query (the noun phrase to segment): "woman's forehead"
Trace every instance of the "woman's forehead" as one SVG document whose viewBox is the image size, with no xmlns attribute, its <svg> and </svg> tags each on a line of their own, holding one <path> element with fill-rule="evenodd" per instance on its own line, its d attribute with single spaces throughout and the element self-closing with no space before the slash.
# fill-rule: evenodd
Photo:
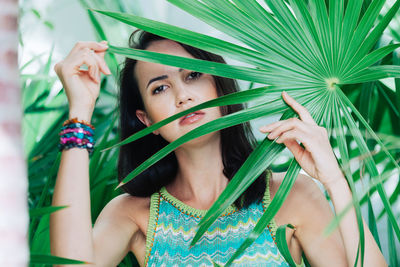
<svg viewBox="0 0 400 267">
<path fill-rule="evenodd" d="M 151 79 L 155 75 L 167 75 L 170 73 L 177 72 L 180 68 L 160 64 L 142 61 L 138 61 L 135 68 L 135 73 L 137 80 L 138 78 L 139 87 L 143 88 L 143 87 L 147 80 Z M 175 42 L 170 40 L 158 40 L 152 42 L 147 48 L 146 50 L 154 52 L 172 55 L 184 57 L 195 58 L 185 50 L 182 46 Z"/>
<path fill-rule="evenodd" d="M 160 40 L 152 41 L 145 50 L 161 53 L 170 54 L 174 55 L 177 54 L 187 55 L 186 56 L 192 57 L 181 45 L 174 41 L 167 39 L 163 39 L 165 40 Z"/>
</svg>

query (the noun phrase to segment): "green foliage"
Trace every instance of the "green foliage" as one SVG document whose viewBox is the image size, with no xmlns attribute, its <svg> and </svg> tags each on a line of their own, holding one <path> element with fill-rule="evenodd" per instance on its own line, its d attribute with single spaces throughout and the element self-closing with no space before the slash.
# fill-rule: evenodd
<svg viewBox="0 0 400 267">
<path fill-rule="evenodd" d="M 344 1 L 332 1 L 328 5 L 323 1 L 288 1 L 288 6 L 282 1 L 265 1 L 272 12 L 268 12 L 257 1 L 194 1 L 170 0 L 171 3 L 247 45 L 249 49 L 176 27 L 127 14 L 119 14 L 115 12 L 97 11 L 123 22 L 180 42 L 233 58 L 255 66 L 254 69 L 213 63 L 158 54 L 152 52 L 112 47 L 112 51 L 139 60 L 155 62 L 231 78 L 235 78 L 272 85 L 274 89 L 290 90 L 299 102 L 308 108 L 316 121 L 330 130 L 339 149 L 339 159 L 352 191 L 360 232 L 361 259 L 364 257 L 364 233 L 360 205 L 357 199 L 357 192 L 351 170 L 347 136 L 350 135 L 357 145 L 359 152 L 363 157 L 362 161 L 372 179 L 379 179 L 380 175 L 374 158 L 359 128 L 361 124 L 374 141 L 379 144 L 383 153 L 389 158 L 392 168 L 400 170 L 396 161 L 357 109 L 342 91 L 347 85 L 371 82 L 388 77 L 400 77 L 400 67 L 389 64 L 375 64 L 399 47 L 399 44 L 392 44 L 371 50 L 382 36 L 383 32 L 398 10 L 400 2 L 396 2 L 375 26 L 375 24 L 385 1 L 373 1 L 363 9 L 363 1 L 349 1 L 346 7 Z M 259 150 L 270 151 L 263 141 L 238 172 L 199 224 L 199 229 L 192 243 L 194 245 L 226 207 L 231 204 L 251 183 L 259 172 L 263 171 L 271 163 L 265 164 L 259 171 L 254 166 L 259 160 L 268 156 L 273 161 L 277 155 L 260 153 Z M 217 130 L 211 126 L 213 121 L 194 130 L 154 155 L 125 178 L 124 183 L 128 181 L 184 142 L 199 136 L 198 132 L 205 134 Z M 383 185 L 379 182 L 376 187 L 397 237 L 400 241 L 400 229 Z M 248 247 L 262 231 L 265 226 L 276 212 L 269 209 L 265 212 L 273 215 L 267 220 L 261 219 L 250 236 L 227 264 L 228 265 Z M 243 122 L 233 114 L 218 120 L 220 129 Z M 288 172 L 287 180 L 296 180 L 297 172 Z M 128 139 L 133 140 L 146 133 L 142 132 L 132 136 Z M 278 196 L 275 200 L 281 204 L 286 197 Z M 302 100 L 297 96 L 306 94 L 305 89 L 310 89 Z M 249 114 L 246 114 L 247 121 L 255 118 Z M 206 46 L 206 39 L 210 39 L 210 45 Z M 325 110 L 324 117 L 317 118 Z M 233 48 L 230 53 L 228 46 Z M 291 191 L 289 186 L 285 191 Z M 277 112 L 269 109 L 270 113 Z"/>
<path fill-rule="evenodd" d="M 360 232 L 360 261 L 364 256 L 364 231 L 361 221 L 361 207 L 368 204 L 368 224 L 377 242 L 382 246 L 377 225 L 384 216 L 388 220 L 389 263 L 394 264 L 398 261 L 393 244 L 400 239 L 399 214 L 392 208 L 399 202 L 400 181 L 392 193 L 385 190 L 384 185 L 394 175 L 399 176 L 400 135 L 400 79 L 395 79 L 393 87 L 381 78 L 400 77 L 398 33 L 391 29 L 392 41 L 388 44 L 384 31 L 399 9 L 400 1 L 396 1 L 386 13 L 379 17 L 385 0 L 364 1 L 358 0 L 349 1 L 297 0 L 280 1 L 264 0 L 270 11 L 257 1 L 169 0 L 169 2 L 237 40 L 240 45 L 134 15 L 119 2 L 106 4 L 100 1 L 82 2 L 83 7 L 88 8 L 88 15 L 100 40 L 109 40 L 105 20 L 107 16 L 132 26 L 242 62 L 253 67 L 235 66 L 154 53 L 111 45 L 106 60 L 115 78 L 103 78 L 100 99 L 106 99 L 112 104 L 116 97 L 114 85 L 118 70 L 118 55 L 146 61 L 164 64 L 265 85 L 212 100 L 175 115 L 135 134 L 120 142 L 116 129 L 117 111 L 106 107 L 111 104 L 96 107 L 92 123 L 96 126 L 97 148 L 90 161 L 91 204 L 93 222 L 108 201 L 121 192 L 112 190 L 117 184 L 116 162 L 118 150 L 112 149 L 140 138 L 184 115 L 199 109 L 247 102 L 256 104 L 242 111 L 228 115 L 199 127 L 159 151 L 130 173 L 122 182 L 127 182 L 184 143 L 205 134 L 272 114 L 283 114 L 282 120 L 295 115 L 279 97 L 283 89 L 308 109 L 318 124 L 327 128 L 336 155 L 351 188 L 354 200 L 348 207 L 355 206 Z M 51 196 L 60 156 L 56 150 L 59 128 L 67 115 L 66 98 L 62 91 L 48 103 L 49 91 L 55 81 L 49 77 L 50 56 L 39 75 L 23 77 L 26 136 L 29 154 L 30 204 L 31 212 L 40 212 L 41 216 L 32 216 L 30 227 L 31 252 L 49 256 L 48 221 L 51 202 Z M 196 243 L 218 216 L 280 155 L 284 147 L 265 138 L 260 143 L 201 221 L 192 245 Z M 294 184 L 301 167 L 292 159 L 286 163 L 287 173 L 272 202 L 250 235 L 227 264 L 232 263 L 261 233 L 282 205 Z M 373 195 L 378 195 L 384 208 L 374 212 L 370 199 Z M 130 266 L 136 264 L 131 252 L 119 266 Z M 345 213 L 337 216 L 326 231 L 331 232 Z M 37 256 L 35 263 L 49 264 L 46 257 Z M 37 140 L 31 136 L 40 136 Z"/>
<path fill-rule="evenodd" d="M 29 228 L 29 242 L 31 253 L 31 259 L 30 266 L 51 266 L 55 264 L 84 264 L 85 262 L 50 256 L 49 219 L 49 214 L 58 210 L 63 207 L 51 207 L 51 200 L 61 154 L 57 149 L 59 138 L 58 134 L 62 124 L 68 117 L 68 107 L 67 98 L 62 88 L 54 88 L 61 90 L 55 95 L 51 90 L 55 85 L 55 81 L 58 79 L 50 67 L 54 63 L 52 50 L 42 64 L 45 54 L 35 56 L 22 66 L 20 66 L 22 94 L 22 101 L 24 109 L 23 130 L 25 150 L 28 163 L 30 223 Z M 107 147 L 118 140 L 117 125 L 118 111 L 115 103 L 117 95 L 115 86 L 114 86 L 118 71 L 118 63 L 114 54 L 107 54 L 106 61 L 114 75 L 102 78 L 99 100 L 93 115 L 92 123 L 96 128 L 95 139 L 97 148 L 91 157 L 90 166 L 90 180 L 92 219 L 93 224 L 102 209 L 112 199 L 123 192 L 113 190 L 117 184 L 117 150 L 100 153 L 101 147 Z M 129 253 L 119 266 L 139 266 L 133 254 Z M 28 74 L 27 69 L 33 64 L 40 64 L 39 71 L 34 74 Z M 105 29 L 100 23 L 94 25 L 96 30 Z M 93 5 L 100 6 L 99 1 L 91 1 Z M 99 41 L 107 38 L 99 34 Z M 126 11 L 128 8 L 121 8 L 117 11 Z"/>
</svg>

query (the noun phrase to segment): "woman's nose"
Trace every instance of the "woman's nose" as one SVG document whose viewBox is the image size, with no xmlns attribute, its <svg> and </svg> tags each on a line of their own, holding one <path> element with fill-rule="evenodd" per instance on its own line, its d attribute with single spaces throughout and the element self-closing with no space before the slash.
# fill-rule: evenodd
<svg viewBox="0 0 400 267">
<path fill-rule="evenodd" d="M 194 101 L 194 99 L 192 95 L 190 95 L 190 93 L 183 87 L 179 87 L 181 88 L 177 88 L 176 97 L 176 106 L 178 107 L 182 105 L 186 104 L 191 101 Z"/>
</svg>

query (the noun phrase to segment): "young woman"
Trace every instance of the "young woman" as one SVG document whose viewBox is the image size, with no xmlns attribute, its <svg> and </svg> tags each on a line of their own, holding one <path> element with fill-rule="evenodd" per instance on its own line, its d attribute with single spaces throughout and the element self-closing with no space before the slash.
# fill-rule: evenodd
<svg viewBox="0 0 400 267">
<path fill-rule="evenodd" d="M 254 138 L 247 123 L 205 135 L 185 143 L 167 157 L 144 172 L 123 187 L 126 192 L 110 201 L 104 208 L 92 228 L 91 220 L 88 165 L 92 131 L 90 127 L 91 116 L 99 93 L 100 74 L 111 74 L 103 58 L 108 46 L 105 42 L 78 42 L 64 60 L 56 64 L 55 70 L 64 86 L 69 102 L 69 117 L 76 120 L 65 121 L 60 145 L 63 150 L 53 198 L 53 206 L 69 205 L 69 207 L 52 214 L 50 224 L 51 250 L 53 255 L 88 261 L 93 266 L 116 266 L 131 250 L 142 266 L 212 266 L 213 262 L 223 265 L 248 235 L 268 205 L 280 185 L 285 173 L 273 173 L 268 169 L 246 190 L 238 200 L 222 214 L 195 246 L 188 247 L 196 231 L 197 224 L 221 193 L 254 148 Z M 282 207 L 260 237 L 234 262 L 233 266 L 289 266 L 278 250 L 275 241 L 276 226 L 289 223 L 295 226 L 295 230 L 288 230 L 286 236 L 292 258 L 299 264 L 303 264 L 301 254 L 305 255 L 312 266 L 353 266 L 357 255 L 359 233 L 354 209 L 350 211 L 341 222 L 339 228 L 327 238 L 321 234 L 334 215 L 323 194 L 310 177 L 300 174 L 291 192 Z M 192 71 L 153 63 L 132 60 L 127 58 L 120 76 L 120 132 L 123 139 L 152 124 L 206 101 L 237 91 L 236 83 L 232 80 Z M 326 130 L 316 124 L 306 109 L 284 92 L 282 99 L 299 114 L 300 119 L 290 119 L 263 126 L 259 130 L 278 142 L 285 144 L 305 171 L 323 184 L 331 198 L 336 213 L 342 211 L 352 198 L 349 188 L 332 151 Z M 243 109 L 242 104 L 233 106 L 209 108 L 185 116 L 166 125 L 144 138 L 121 147 L 118 166 L 120 180 L 161 147 L 197 127 L 222 116 Z M 133 34 L 130 39 L 130 46 L 155 52 L 219 62 L 225 62 L 219 56 L 144 32 L 140 31 Z M 386 262 L 365 223 L 365 253 L 364 266 L 386 266 Z M 72 133 L 85 133 L 89 141 L 85 147 L 67 135 Z M 88 65 L 88 70 L 79 69 L 84 64 Z M 304 144 L 304 150 L 297 142 Z"/>
</svg>

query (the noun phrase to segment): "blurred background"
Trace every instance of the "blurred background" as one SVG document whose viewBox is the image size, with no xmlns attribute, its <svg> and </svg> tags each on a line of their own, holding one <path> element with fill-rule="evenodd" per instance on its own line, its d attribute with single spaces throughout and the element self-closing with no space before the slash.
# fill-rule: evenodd
<svg viewBox="0 0 400 267">
<path fill-rule="evenodd" d="M 68 103 L 61 84 L 52 68 L 67 55 L 77 41 L 99 41 L 106 39 L 112 45 L 126 47 L 128 38 L 134 28 L 107 17 L 92 13 L 89 8 L 111 11 L 126 12 L 174 25 L 236 43 L 236 40 L 220 32 L 163 0 L 123 0 L 115 1 L 93 0 L 88 1 L 70 0 L 20 0 L 19 45 L 19 65 L 21 77 L 22 101 L 24 112 L 22 127 L 25 153 L 28 166 L 29 188 L 29 206 L 31 210 L 51 205 L 51 197 L 59 162 L 59 156 L 57 148 L 59 130 L 68 113 Z M 119 65 L 123 58 L 107 53 L 106 60 L 113 74 L 102 79 L 100 96 L 94 113 L 92 122 L 96 129 L 96 145 L 106 147 L 118 138 L 116 100 L 118 86 L 116 81 Z M 118 150 L 114 149 L 102 153 L 98 152 L 93 155 L 90 165 L 92 213 L 93 223 L 106 203 L 121 192 L 113 190 L 117 182 L 117 172 L 116 165 Z M 371 104 L 376 108 L 384 110 L 380 117 L 377 113 L 369 123 L 398 158 L 400 144 L 399 140 L 400 106 L 390 106 L 390 101 L 383 101 Z M 50 254 L 48 225 L 49 215 L 31 216 L 29 231 L 29 241 L 31 252 L 38 254 Z M 387 225 L 386 215 L 382 212 L 382 204 L 376 193 L 372 192 L 370 198 L 374 209 L 381 246 L 387 260 L 389 256 L 389 246 L 396 247 L 396 251 L 400 253 L 400 245 Z M 395 174 L 384 183 L 395 214 L 399 218 L 400 204 L 398 197 L 400 190 L 399 176 Z M 382 37 L 381 43 L 400 42 L 400 17 L 398 13 Z M 289 152 L 285 151 L 273 165 L 274 171 L 282 171 L 287 168 L 289 161 Z M 257 139 L 264 138 L 258 131 L 258 126 L 277 120 L 281 115 L 252 122 Z M 131 252 L 119 266 L 133 266 L 137 264 Z M 386 79 L 381 81 L 385 87 L 394 92 L 395 84 L 394 79 Z M 246 89 L 257 86 L 247 82 L 239 81 L 241 88 Z M 364 201 L 363 210 L 364 218 L 368 218 L 370 211 L 368 206 Z M 359 95 L 353 94 L 348 97 L 359 107 Z M 394 1 L 387 1 L 383 13 L 391 6 Z M 382 159 L 379 166 L 382 171 L 385 167 L 385 160 Z M 355 149 L 355 144 L 349 140 L 349 147 Z M 231 60 L 226 60 L 232 64 L 242 64 Z M 45 264 L 32 264 L 32 266 L 45 266 Z M 391 107 L 382 109 L 382 105 Z M 362 188 L 362 181 L 357 185 Z"/>
</svg>

